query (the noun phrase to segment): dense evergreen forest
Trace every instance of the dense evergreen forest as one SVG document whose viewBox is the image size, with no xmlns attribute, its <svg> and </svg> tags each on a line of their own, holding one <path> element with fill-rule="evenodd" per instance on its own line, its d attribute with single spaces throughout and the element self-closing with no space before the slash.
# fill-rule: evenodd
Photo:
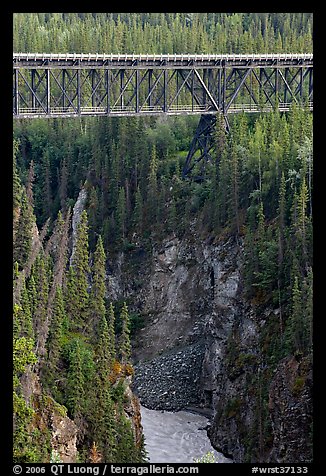
<svg viewBox="0 0 326 476">
<path fill-rule="evenodd" d="M 312 13 L 306 13 L 36 13 L 16 13 L 14 17 L 14 52 L 29 52 L 124 53 L 223 53 L 312 52 Z"/>
<path fill-rule="evenodd" d="M 247 297 L 257 308 L 269 305 L 280 309 L 280 313 L 268 322 L 262 348 L 263 358 L 268 367 L 265 384 L 279 361 L 289 355 L 310 358 L 312 350 L 312 240 L 313 182 L 312 113 L 295 103 L 289 113 L 237 114 L 230 118 L 230 132 L 226 134 L 222 119 L 216 122 L 214 162 L 207 164 L 203 182 L 181 178 L 181 171 L 199 116 L 21 120 L 14 122 L 14 302 L 14 459 L 18 462 L 55 461 L 57 456 L 51 447 L 49 430 L 40 431 L 34 405 L 23 395 L 24 380 L 29 371 L 39 373 L 44 398 L 75 422 L 79 430 L 77 443 L 80 461 L 142 462 L 145 456 L 143 439 L 135 439 L 135 431 L 125 413 L 127 383 L 133 373 L 131 358 L 132 336 L 137 327 L 137 315 L 129 314 L 126 302 L 112 302 L 107 295 L 105 280 L 111 257 L 120 251 L 128 253 L 141 249 L 149 250 L 168 235 L 183 237 L 195 229 L 198 237 L 218 241 L 232 235 L 244 246 L 245 266 L 244 284 Z M 14 17 L 14 51 L 46 52 L 179 53 L 312 52 L 312 14 L 304 13 L 107 13 L 16 13 Z M 72 209 L 82 188 L 87 191 L 87 204 L 78 224 L 72 257 L 69 231 Z"/>
</svg>

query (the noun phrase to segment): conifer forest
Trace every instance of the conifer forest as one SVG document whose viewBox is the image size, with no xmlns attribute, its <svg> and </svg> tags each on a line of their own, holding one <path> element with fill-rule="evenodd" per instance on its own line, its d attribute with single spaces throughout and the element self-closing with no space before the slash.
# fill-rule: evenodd
<svg viewBox="0 0 326 476">
<path fill-rule="evenodd" d="M 313 114 L 305 102 L 292 102 L 289 111 L 272 110 L 268 112 L 228 114 L 229 130 L 224 127 L 223 116 L 218 115 L 213 134 L 213 148 L 200 181 L 181 174 L 200 115 L 119 116 L 14 119 L 13 128 L 13 463 L 149 463 L 150 436 L 141 422 L 142 407 L 162 411 L 186 410 L 190 407 L 209 411 L 208 439 L 215 450 L 234 463 L 312 463 L 313 233 Z M 17 53 L 225 54 L 312 53 L 313 14 L 309 13 L 14 13 L 13 18 L 13 51 Z M 212 461 L 202 453 L 200 462 Z"/>
</svg>

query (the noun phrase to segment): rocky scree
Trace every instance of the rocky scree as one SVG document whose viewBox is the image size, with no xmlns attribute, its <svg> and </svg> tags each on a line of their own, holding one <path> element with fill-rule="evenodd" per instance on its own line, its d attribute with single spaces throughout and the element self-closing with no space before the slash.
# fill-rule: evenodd
<svg viewBox="0 0 326 476">
<path fill-rule="evenodd" d="M 135 366 L 135 376 L 133 384 L 136 393 L 144 406 L 150 409 L 156 409 L 174 411 L 180 410 L 190 405 L 199 405 L 199 380 L 205 348 L 203 341 L 199 343 L 187 346 L 175 352 L 170 352 Z"/>
</svg>

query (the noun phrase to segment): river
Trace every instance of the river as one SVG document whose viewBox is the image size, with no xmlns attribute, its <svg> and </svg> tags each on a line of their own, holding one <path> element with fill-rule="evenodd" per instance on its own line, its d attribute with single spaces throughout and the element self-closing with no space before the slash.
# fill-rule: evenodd
<svg viewBox="0 0 326 476">
<path fill-rule="evenodd" d="M 220 463 L 228 463 L 233 462 L 226 458 L 212 447 L 205 428 L 208 424 L 208 420 L 205 416 L 185 411 L 174 412 L 151 410 L 141 406 L 142 423 L 144 432 L 146 448 L 150 463 L 194 463 L 194 458 L 200 458 L 208 452 L 213 452 L 215 456 L 215 460 Z"/>
</svg>

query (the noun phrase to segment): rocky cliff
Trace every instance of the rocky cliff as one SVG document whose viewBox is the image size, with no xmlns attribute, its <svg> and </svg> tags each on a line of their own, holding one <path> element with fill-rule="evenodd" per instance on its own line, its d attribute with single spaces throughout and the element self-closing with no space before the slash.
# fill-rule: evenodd
<svg viewBox="0 0 326 476">
<path fill-rule="evenodd" d="M 164 240 L 151 251 L 136 248 L 128 253 L 119 254 L 119 260 L 112 259 L 112 267 L 109 272 L 109 293 L 117 298 L 121 295 L 130 297 L 132 309 L 143 317 L 143 327 L 136 332 L 134 347 L 135 371 L 134 389 L 139 396 L 142 404 L 149 408 L 175 410 L 192 406 L 209 409 L 212 413 L 212 422 L 209 435 L 215 448 L 236 461 L 263 461 L 298 462 L 312 460 L 308 434 L 311 426 L 311 362 L 305 362 L 304 371 L 287 359 L 271 367 L 265 359 L 264 353 L 270 344 L 270 337 L 277 327 L 279 310 L 255 305 L 245 299 L 242 289 L 242 272 L 243 252 L 242 245 L 231 237 L 220 241 L 202 240 L 193 232 L 181 240 L 174 236 Z M 303 424 L 307 432 L 305 437 L 299 434 Z"/>
<path fill-rule="evenodd" d="M 64 463 L 75 463 L 77 460 L 77 440 L 78 428 L 74 422 L 67 415 L 67 409 L 58 403 L 49 395 L 43 389 L 38 374 L 30 368 L 29 368 L 22 378 L 22 395 L 29 406 L 33 411 L 33 415 L 28 429 L 29 433 L 34 435 L 34 441 L 37 447 L 40 448 L 40 454 L 45 458 L 44 462 L 49 462 L 47 458 L 49 454 L 56 455 L 59 460 Z"/>
</svg>

